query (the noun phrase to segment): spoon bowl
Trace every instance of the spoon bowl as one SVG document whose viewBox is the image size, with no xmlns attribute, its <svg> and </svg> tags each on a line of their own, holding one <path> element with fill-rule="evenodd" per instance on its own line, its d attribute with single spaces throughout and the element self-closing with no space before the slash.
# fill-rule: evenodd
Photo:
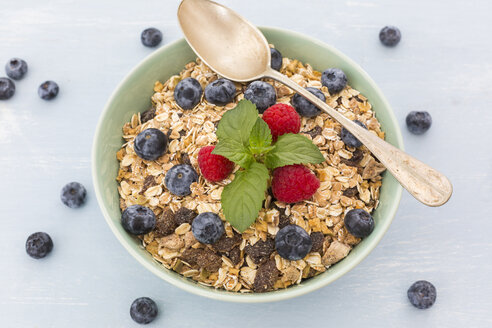
<svg viewBox="0 0 492 328">
<path fill-rule="evenodd" d="M 212 1 L 194 0 L 182 1 L 178 9 L 179 23 L 190 46 L 201 59 L 210 67 L 224 77 L 239 82 L 246 82 L 262 78 L 270 66 L 270 50 L 268 42 L 263 35 L 257 28 L 242 17 L 230 9 Z"/>
</svg>

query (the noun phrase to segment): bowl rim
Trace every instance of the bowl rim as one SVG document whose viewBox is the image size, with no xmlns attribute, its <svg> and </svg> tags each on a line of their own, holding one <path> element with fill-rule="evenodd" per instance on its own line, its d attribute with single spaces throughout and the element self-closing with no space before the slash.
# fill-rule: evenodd
<svg viewBox="0 0 492 328">
<path fill-rule="evenodd" d="M 127 240 L 120 234 L 103 201 L 100 184 L 95 173 L 97 168 L 96 157 L 98 142 L 103 129 L 102 123 L 107 115 L 111 104 L 115 99 L 123 85 L 127 83 L 134 74 L 150 60 L 185 40 L 184 38 L 180 38 L 159 48 L 146 57 L 130 70 L 112 92 L 99 117 L 94 136 L 91 154 L 91 169 L 93 185 L 98 204 L 103 215 L 112 232 L 127 251 L 144 267 L 157 276 L 170 284 L 193 294 L 216 300 L 243 303 L 255 303 L 279 301 L 301 296 L 323 287 L 333 282 L 353 269 L 369 255 L 385 235 L 394 218 L 400 202 L 403 188 L 398 184 L 394 196 L 395 200 L 388 210 L 390 218 L 381 231 L 379 235 L 375 238 L 360 251 L 357 258 L 345 269 L 337 271 L 325 279 L 320 279 L 315 283 L 307 285 L 300 284 L 295 288 L 290 288 L 264 293 L 243 293 L 223 291 L 210 288 L 204 288 L 181 278 L 163 274 L 162 270 L 151 263 L 136 250 L 132 248 Z M 294 38 L 300 38 L 321 47 L 326 48 L 338 56 L 364 77 L 379 96 L 383 104 L 388 110 L 388 117 L 395 130 L 395 147 L 403 150 L 403 140 L 400 128 L 394 113 L 385 96 L 375 82 L 362 67 L 346 55 L 332 46 L 314 38 L 301 33 L 281 28 L 274 27 L 258 26 L 261 31 L 279 32 Z"/>
</svg>

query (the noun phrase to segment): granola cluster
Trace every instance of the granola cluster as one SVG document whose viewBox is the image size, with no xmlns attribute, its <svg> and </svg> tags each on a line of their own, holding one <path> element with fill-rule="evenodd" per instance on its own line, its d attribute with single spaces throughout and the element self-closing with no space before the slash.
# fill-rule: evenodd
<svg viewBox="0 0 492 328">
<path fill-rule="evenodd" d="M 314 118 L 302 118 L 301 131 L 318 146 L 326 161 L 318 165 L 306 164 L 319 178 L 321 186 L 311 200 L 290 204 L 275 201 L 270 192 L 255 223 L 241 234 L 234 230 L 228 222 L 224 222 L 226 233 L 216 244 L 206 245 L 197 242 L 191 231 L 191 222 L 198 213 L 215 212 L 225 221 L 221 208 L 221 192 L 234 176 L 218 183 L 208 182 L 201 177 L 191 185 L 192 194 L 184 197 L 172 195 L 165 187 L 164 178 L 167 171 L 175 164 L 191 164 L 198 173 L 197 154 L 202 147 L 217 143 L 215 129 L 223 114 L 234 107 L 242 97 L 247 84 L 236 83 L 237 93 L 233 102 L 222 107 L 210 104 L 203 99 L 193 110 L 183 110 L 174 102 L 173 91 L 178 82 L 188 76 L 197 79 L 203 88 L 219 76 L 199 60 L 186 65 L 183 71 L 164 82 L 155 82 L 152 109 L 141 114 L 137 112 L 123 128 L 124 144 L 117 154 L 120 165 L 117 179 L 121 210 L 135 204 L 144 205 L 153 210 L 158 219 L 155 230 L 141 237 L 143 245 L 162 265 L 202 284 L 237 292 L 264 292 L 287 287 L 324 272 L 329 266 L 343 259 L 360 240 L 347 232 L 343 222 L 344 214 L 353 208 L 361 208 L 370 213 L 377 207 L 383 167 L 364 146 L 357 149 L 348 147 L 340 139 L 341 126 L 324 113 Z M 298 61 L 284 58 L 281 72 L 303 87 L 315 87 L 323 92 L 328 104 L 350 119 L 362 121 L 370 131 L 384 139 L 384 135 L 367 99 L 356 90 L 348 86 L 338 94 L 331 95 L 320 81 L 321 73 Z M 274 239 L 279 229 L 290 223 L 299 225 L 309 233 L 313 241 L 312 251 L 303 259 L 296 261 L 285 260 L 275 252 Z M 147 128 L 156 128 L 167 134 L 170 141 L 168 151 L 156 161 L 144 161 L 135 154 L 133 142 L 138 133 Z M 294 92 L 285 86 L 269 80 L 276 90 L 278 103 L 289 103 Z"/>
</svg>

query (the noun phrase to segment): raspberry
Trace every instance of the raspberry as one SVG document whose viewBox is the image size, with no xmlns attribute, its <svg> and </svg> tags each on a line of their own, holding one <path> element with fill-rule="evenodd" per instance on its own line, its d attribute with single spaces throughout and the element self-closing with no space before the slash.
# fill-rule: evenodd
<svg viewBox="0 0 492 328">
<path fill-rule="evenodd" d="M 273 173 L 272 186 L 272 190 L 273 194 L 277 200 L 288 203 L 293 203 L 308 199 L 312 197 L 319 187 L 320 183 L 316 176 L 307 168 L 301 165 L 290 165 L 275 169 Z"/>
<path fill-rule="evenodd" d="M 198 156 L 198 161 L 199 167 L 203 176 L 208 180 L 213 182 L 220 181 L 226 178 L 232 171 L 234 167 L 234 163 L 224 157 L 220 155 L 211 154 L 215 147 L 216 146 L 207 146 L 200 149 Z"/>
<path fill-rule="evenodd" d="M 301 121 L 300 117 L 294 108 L 289 105 L 280 103 L 272 106 L 267 109 L 263 114 L 263 119 L 268 125 L 270 129 L 272 134 L 273 140 L 276 140 L 280 136 L 287 133 L 299 133 L 300 129 Z"/>
</svg>

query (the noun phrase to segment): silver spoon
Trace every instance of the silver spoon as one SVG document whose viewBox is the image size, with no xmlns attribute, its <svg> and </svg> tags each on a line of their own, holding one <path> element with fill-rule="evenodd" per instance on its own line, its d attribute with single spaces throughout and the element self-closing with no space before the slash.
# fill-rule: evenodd
<svg viewBox="0 0 492 328">
<path fill-rule="evenodd" d="M 341 124 L 366 146 L 372 153 L 411 194 L 418 200 L 428 206 L 440 206 L 448 201 L 452 193 L 452 186 L 449 180 L 441 173 L 393 146 L 369 131 L 359 126 L 284 75 L 270 67 L 270 50 L 268 42 L 260 31 L 248 21 L 230 9 L 217 3 L 207 0 L 182 0 L 178 10 L 178 20 L 188 43 L 197 55 L 212 69 L 220 75 L 228 79 L 239 82 L 246 82 L 266 78 L 272 78 L 284 84 L 306 98 Z"/>
</svg>

